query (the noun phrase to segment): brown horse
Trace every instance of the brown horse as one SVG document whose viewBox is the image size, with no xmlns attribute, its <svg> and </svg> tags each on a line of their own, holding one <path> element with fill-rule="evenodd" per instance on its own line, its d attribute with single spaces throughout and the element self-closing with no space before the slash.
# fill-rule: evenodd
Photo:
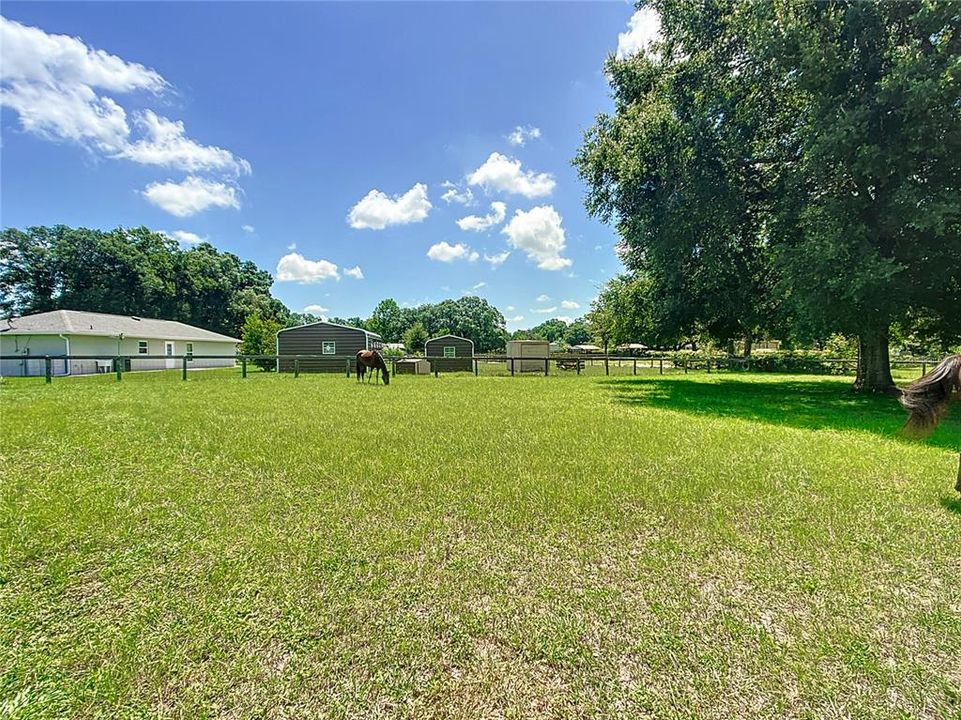
<svg viewBox="0 0 961 720">
<path fill-rule="evenodd" d="M 371 376 L 372 378 L 378 369 L 385 385 L 389 385 L 390 378 L 390 374 L 384 359 L 377 350 L 360 350 L 356 356 L 356 366 L 357 382 L 362 381 L 367 370 L 371 369 Z"/>
<path fill-rule="evenodd" d="M 961 391 L 961 354 L 948 357 L 930 372 L 905 389 L 901 397 L 901 404 L 911 413 L 904 429 L 906 433 L 919 438 L 931 433 L 948 411 L 953 397 Z M 959 468 L 956 489 L 961 493 L 961 458 L 959 458 Z"/>
</svg>

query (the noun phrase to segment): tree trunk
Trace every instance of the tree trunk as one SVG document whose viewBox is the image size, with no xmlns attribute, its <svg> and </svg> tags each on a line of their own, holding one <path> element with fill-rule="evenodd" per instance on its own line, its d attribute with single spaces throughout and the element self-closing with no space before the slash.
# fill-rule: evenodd
<svg viewBox="0 0 961 720">
<path fill-rule="evenodd" d="M 858 338 L 859 344 L 857 375 L 854 387 L 856 392 L 878 393 L 895 395 L 899 392 L 893 380 L 890 367 L 888 331 L 884 331 L 860 334 Z"/>
<path fill-rule="evenodd" d="M 747 333 L 744 339 L 744 352 L 743 354 L 745 358 L 751 357 L 753 346 L 753 334 Z"/>
</svg>

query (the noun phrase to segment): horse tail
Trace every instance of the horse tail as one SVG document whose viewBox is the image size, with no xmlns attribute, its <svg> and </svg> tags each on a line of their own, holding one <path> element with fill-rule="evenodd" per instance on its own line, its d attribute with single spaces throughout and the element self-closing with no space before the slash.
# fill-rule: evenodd
<svg viewBox="0 0 961 720">
<path fill-rule="evenodd" d="M 910 414 L 903 430 L 911 435 L 923 436 L 932 432 L 948 410 L 952 394 L 956 389 L 961 389 L 961 355 L 953 355 L 944 360 L 930 372 L 917 380 L 905 389 L 900 399 L 902 405 Z"/>
<path fill-rule="evenodd" d="M 364 371 L 363 369 L 364 367 L 359 354 L 356 357 L 356 361 L 355 370 L 357 382 L 361 380 Z"/>
</svg>

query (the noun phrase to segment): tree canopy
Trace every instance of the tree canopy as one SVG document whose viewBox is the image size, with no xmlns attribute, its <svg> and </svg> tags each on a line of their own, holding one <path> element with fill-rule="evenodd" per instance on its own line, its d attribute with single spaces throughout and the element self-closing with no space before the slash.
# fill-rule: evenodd
<svg viewBox="0 0 961 720">
<path fill-rule="evenodd" d="M 4 229 L 0 235 L 0 309 L 5 314 L 28 314 L 61 308 L 172 319 L 238 337 L 248 316 L 256 313 L 265 319 L 286 322 L 290 311 L 269 293 L 274 278 L 253 263 L 204 243 L 184 249 L 166 235 L 141 227 L 106 231 L 61 226 Z"/>
<path fill-rule="evenodd" d="M 591 213 L 616 224 L 621 239 L 620 252 L 628 270 L 650 278 L 655 323 L 663 335 L 680 336 L 700 329 L 719 341 L 764 332 L 810 337 L 838 332 L 858 335 L 861 341 L 858 387 L 874 391 L 893 387 L 887 354 L 890 327 L 927 317 L 926 327 L 946 341 L 961 334 L 961 204 L 961 42 L 956 3 L 936 2 L 875 3 L 801 0 L 779 4 L 654 0 L 662 25 L 662 39 L 644 52 L 607 62 L 616 112 L 598 118 L 574 161 L 588 186 L 586 205 Z"/>
</svg>

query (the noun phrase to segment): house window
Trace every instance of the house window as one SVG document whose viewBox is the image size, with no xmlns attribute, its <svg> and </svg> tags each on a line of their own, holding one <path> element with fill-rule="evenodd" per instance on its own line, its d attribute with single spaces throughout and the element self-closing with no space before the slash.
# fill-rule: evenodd
<svg viewBox="0 0 961 720">
<path fill-rule="evenodd" d="M 336 355 L 336 347 L 335 342 L 331 341 L 324 341 L 322 344 L 322 355 Z"/>
<path fill-rule="evenodd" d="M 193 343 L 191 342 L 187 342 L 186 345 L 186 356 L 188 359 L 192 359 L 193 353 Z"/>
<path fill-rule="evenodd" d="M 443 354 L 444 358 L 456 358 L 456 350 L 455 346 L 444 346 L 443 350 Z"/>
<path fill-rule="evenodd" d="M 144 340 L 140 340 L 142 341 L 138 341 L 138 354 L 144 355 L 148 354 L 148 341 Z"/>
</svg>

